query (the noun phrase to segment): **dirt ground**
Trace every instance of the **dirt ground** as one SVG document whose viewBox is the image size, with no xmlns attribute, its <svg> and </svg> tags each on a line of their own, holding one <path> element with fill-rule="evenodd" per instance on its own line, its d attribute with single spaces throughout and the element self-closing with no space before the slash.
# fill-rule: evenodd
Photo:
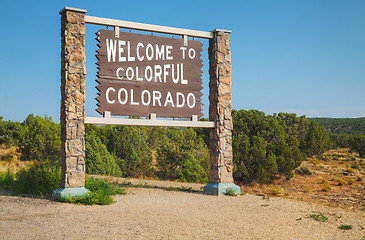
<svg viewBox="0 0 365 240">
<path fill-rule="evenodd" d="M 247 194 L 234 197 L 228 196 L 210 196 L 202 194 L 201 189 L 204 185 L 163 181 L 128 179 L 114 179 L 126 188 L 127 195 L 119 195 L 114 197 L 115 203 L 107 206 L 89 206 L 61 203 L 46 199 L 12 196 L 8 196 L 8 192 L 0 190 L 0 239 L 347 239 L 365 240 L 365 212 L 356 210 L 350 211 L 316 204 L 281 198 L 256 196 Z M 329 219 L 325 222 L 317 221 L 309 216 L 321 212 Z M 343 225 L 352 225 L 352 230 L 342 230 L 337 227 Z"/>
</svg>

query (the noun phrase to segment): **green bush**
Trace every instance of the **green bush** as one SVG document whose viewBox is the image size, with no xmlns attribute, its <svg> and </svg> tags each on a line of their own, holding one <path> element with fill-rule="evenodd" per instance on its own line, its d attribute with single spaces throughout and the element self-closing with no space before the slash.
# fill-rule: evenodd
<svg viewBox="0 0 365 240">
<path fill-rule="evenodd" d="M 46 161 L 36 162 L 33 166 L 26 170 L 22 169 L 15 175 L 9 171 L 6 173 L 0 173 L 0 185 L 13 191 L 18 194 L 22 194 L 49 195 L 60 186 L 61 174 L 59 163 L 54 161 Z M 111 183 L 86 176 L 85 181 L 85 188 L 91 191 L 90 193 L 75 199 L 65 197 L 58 200 L 65 202 L 77 203 L 89 205 L 95 204 L 104 205 L 113 203 L 111 196 L 118 194 L 125 194 L 124 189 L 119 189 L 112 185 Z"/>
<path fill-rule="evenodd" d="M 236 191 L 232 188 L 230 188 L 226 189 L 226 191 L 222 194 L 229 196 L 237 196 L 237 195 Z"/>
<path fill-rule="evenodd" d="M 208 181 L 209 163 L 208 150 L 204 142 L 203 138 L 197 136 L 195 131 L 190 128 L 187 129 L 167 128 L 166 133 L 157 149 L 157 166 L 159 171 L 158 174 L 160 178 L 169 179 L 178 179 L 189 182 L 201 182 L 203 183 Z"/>
<path fill-rule="evenodd" d="M 338 227 L 339 229 L 346 230 L 351 230 L 353 228 L 352 225 L 342 225 Z"/>
<path fill-rule="evenodd" d="M 99 137 L 93 132 L 88 132 L 85 137 L 85 155 L 86 171 L 88 174 L 105 175 L 115 176 L 118 177 L 122 177 L 122 172 L 118 164 L 118 158 L 109 153 L 106 146 L 101 141 Z"/>
<path fill-rule="evenodd" d="M 299 167 L 295 169 L 295 173 L 301 175 L 311 175 L 312 173 L 312 172 L 307 165 L 303 165 L 299 166 Z"/>
<path fill-rule="evenodd" d="M 28 160 L 36 160 L 56 158 L 60 158 L 61 139 L 60 132 L 60 125 L 52 121 L 52 119 L 46 116 L 44 118 L 30 114 L 22 124 L 22 130 L 19 135 L 20 135 L 19 139 L 18 144 L 19 149 L 22 154 L 22 158 Z"/>
<path fill-rule="evenodd" d="M 87 205 L 92 205 L 96 204 L 101 205 L 108 205 L 113 203 L 113 200 L 111 196 L 118 194 L 126 194 L 124 189 L 119 189 L 114 186 L 109 182 L 96 179 L 86 176 L 85 183 L 85 188 L 91 191 L 91 193 L 85 195 L 77 198 L 69 198 L 65 197 L 60 199 L 60 201 L 72 203 L 77 203 Z"/>
<path fill-rule="evenodd" d="M 13 190 L 17 193 L 36 194 L 50 194 L 59 187 L 61 180 L 61 173 L 60 164 L 58 160 L 45 160 L 36 162 L 28 169 L 22 169 L 16 173 L 16 179 Z"/>
<path fill-rule="evenodd" d="M 304 146 L 303 144 L 302 151 L 305 153 L 309 156 L 318 156 L 330 148 L 330 140 L 325 130 L 324 126 L 320 126 L 319 123 L 312 121 L 309 125 L 306 136 Z"/>
<path fill-rule="evenodd" d="M 350 138 L 350 135 L 346 133 L 335 134 L 333 133 L 329 135 L 331 143 L 331 148 L 335 149 L 338 148 L 346 148 L 348 147 L 348 143 Z"/>
<path fill-rule="evenodd" d="M 0 172 L 0 186 L 1 186 L 7 190 L 12 189 L 15 179 L 15 175 L 9 171 L 11 170 L 9 168 L 8 171 L 4 173 L 5 172 Z"/>
<path fill-rule="evenodd" d="M 4 117 L 0 116 L 0 144 L 15 145 L 17 144 L 19 139 L 19 135 L 22 131 L 22 127 L 21 123 L 12 121 L 3 121 L 3 118 Z"/>
<path fill-rule="evenodd" d="M 355 135 L 350 137 L 349 144 L 351 151 L 358 152 L 360 158 L 365 158 L 365 135 Z"/>
<path fill-rule="evenodd" d="M 312 212 L 314 213 L 308 216 L 310 217 L 317 221 L 324 222 L 328 221 L 328 217 L 325 216 L 322 212 L 314 211 Z"/>
<path fill-rule="evenodd" d="M 300 165 L 305 156 L 301 149 L 305 144 L 305 140 L 307 136 L 308 122 L 304 117 L 298 117 L 294 114 L 282 113 L 276 114 L 272 116 L 256 110 L 247 111 L 243 110 L 237 111 L 233 109 L 232 114 L 234 128 L 233 129 L 233 150 L 234 178 L 239 181 L 246 182 L 257 180 L 260 182 L 267 182 L 274 178 L 278 174 L 290 178 L 293 176 L 293 170 Z"/>
<path fill-rule="evenodd" d="M 106 140 L 105 138 L 107 148 L 109 152 L 120 159 L 118 163 L 122 171 L 124 176 L 129 177 L 139 177 L 154 176 L 154 170 L 152 166 L 152 154 L 146 143 L 142 137 L 143 135 L 140 128 L 135 127 L 131 126 L 108 126 L 105 128 Z"/>
</svg>

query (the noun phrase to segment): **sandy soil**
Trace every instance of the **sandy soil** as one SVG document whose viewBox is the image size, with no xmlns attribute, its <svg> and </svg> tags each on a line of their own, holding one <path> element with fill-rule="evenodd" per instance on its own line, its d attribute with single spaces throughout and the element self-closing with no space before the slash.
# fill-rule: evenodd
<svg viewBox="0 0 365 240">
<path fill-rule="evenodd" d="M 199 192 L 168 191 L 170 186 L 176 188 L 190 188 L 198 190 L 204 185 L 161 181 L 152 181 L 125 179 L 118 182 L 155 186 L 155 188 L 135 187 L 127 188 L 127 195 L 114 196 L 115 203 L 107 206 L 87 206 L 55 202 L 48 199 L 10 196 L 4 191 L 0 190 L 0 239 L 347 239 L 365 240 L 365 213 L 358 211 L 347 211 L 320 205 L 279 198 L 266 199 L 248 194 L 234 197 L 226 196 L 208 196 Z M 329 218 L 327 222 L 319 222 L 309 217 L 312 211 L 319 211 Z M 337 228 L 343 224 L 352 225 L 353 230 L 342 230 Z"/>
</svg>

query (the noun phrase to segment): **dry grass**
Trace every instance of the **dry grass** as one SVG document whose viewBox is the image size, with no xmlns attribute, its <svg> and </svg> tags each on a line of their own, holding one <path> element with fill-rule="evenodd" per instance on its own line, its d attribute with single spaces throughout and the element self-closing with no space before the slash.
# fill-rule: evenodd
<svg viewBox="0 0 365 240">
<path fill-rule="evenodd" d="M 350 153 L 348 149 L 337 149 L 328 151 L 324 154 L 322 158 L 309 158 L 303 162 L 314 173 L 311 175 L 302 175 L 296 174 L 292 179 L 288 180 L 284 178 L 279 178 L 268 184 L 262 184 L 254 183 L 243 186 L 245 192 L 262 196 L 268 195 L 305 201 L 318 203 L 346 209 L 365 210 L 365 159 L 359 158 L 357 153 Z M 273 194 L 273 188 L 278 190 Z"/>
<path fill-rule="evenodd" d="M 4 145 L 0 145 L 0 172 L 5 172 L 9 169 L 10 171 L 14 173 L 18 171 L 22 168 L 26 168 L 30 166 L 32 163 L 32 161 L 24 161 L 20 160 L 20 158 L 21 154 L 17 152 L 17 148 L 13 146 L 9 147 Z"/>
</svg>

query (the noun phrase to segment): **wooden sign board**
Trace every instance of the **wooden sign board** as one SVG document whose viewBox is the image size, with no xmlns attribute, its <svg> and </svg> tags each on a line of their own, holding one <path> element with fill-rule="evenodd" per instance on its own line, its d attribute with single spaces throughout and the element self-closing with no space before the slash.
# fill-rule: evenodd
<svg viewBox="0 0 365 240">
<path fill-rule="evenodd" d="M 201 58 L 202 42 L 194 40 L 188 40 L 186 46 L 183 39 L 124 32 L 119 32 L 119 38 L 113 30 L 101 29 L 96 33 L 100 48 L 97 50 L 98 66 L 97 82 L 100 83 L 97 87 L 99 96 L 97 98 L 99 107 L 96 111 L 102 114 L 108 110 L 112 115 L 133 116 L 147 116 L 151 113 L 155 113 L 159 117 L 190 118 L 194 115 L 202 117 L 202 82 L 201 78 L 202 72 L 202 62 Z"/>
</svg>

